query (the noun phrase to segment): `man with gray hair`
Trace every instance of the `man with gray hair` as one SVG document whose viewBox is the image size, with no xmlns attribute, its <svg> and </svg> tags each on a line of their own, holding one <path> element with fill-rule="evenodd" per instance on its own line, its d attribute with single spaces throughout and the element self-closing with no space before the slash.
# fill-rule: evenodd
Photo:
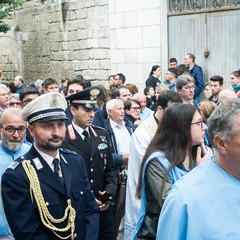
<svg viewBox="0 0 240 240">
<path fill-rule="evenodd" d="M 120 169 L 124 168 L 124 166 L 128 164 L 130 136 L 131 136 L 134 130 L 134 126 L 130 122 L 124 121 L 125 112 L 124 109 L 124 103 L 122 100 L 118 99 L 113 99 L 109 101 L 108 101 L 106 105 L 106 110 L 108 115 L 108 119 L 105 122 L 105 127 L 106 129 L 109 133 L 110 134 L 113 151 L 113 159 L 116 166 Z"/>
<path fill-rule="evenodd" d="M 26 122 L 22 118 L 22 110 L 15 108 L 8 108 L 10 109 L 5 109 L 2 113 L 0 117 L 0 127 L 1 125 L 0 131 L 1 135 L 0 152 L 0 180 L 4 172 L 10 164 L 19 157 L 26 153 L 30 149 L 30 145 L 23 143 L 26 135 Z M 0 217 L 0 239 L 13 239 L 10 234 L 10 230 L 2 210 L 2 203 L 0 206 L 0 213 L 2 217 Z"/>
<path fill-rule="evenodd" d="M 240 212 L 240 147 L 240 98 L 228 98 L 215 109 L 208 120 L 208 128 L 209 138 L 215 151 L 215 157 L 214 155 L 182 178 L 175 184 L 164 203 L 158 224 L 157 239 L 172 239 L 170 240 L 184 239 L 188 240 L 193 239 L 210 239 L 214 240 L 225 239 L 240 239 L 240 218 L 238 213 Z"/>
<path fill-rule="evenodd" d="M 9 88 L 4 84 L 0 84 L 0 113 L 5 109 L 8 107 L 8 97 L 9 99 L 10 92 Z"/>
<path fill-rule="evenodd" d="M 177 78 L 176 83 L 176 88 L 177 92 L 181 95 L 183 102 L 183 103 L 188 104 L 193 104 L 195 105 L 193 98 L 194 96 L 194 90 L 195 88 L 194 83 L 194 79 L 189 75 L 181 75 Z"/>
<path fill-rule="evenodd" d="M 147 107 L 146 106 L 146 96 L 142 93 L 137 93 L 133 95 L 133 99 L 137 99 L 135 100 L 139 101 L 141 107 L 140 118 L 143 122 L 145 120 L 150 116 L 154 114 L 154 112 L 152 110 Z"/>
<path fill-rule="evenodd" d="M 19 98 L 19 94 L 15 93 L 14 93 L 10 95 L 8 101 L 8 107 L 11 108 L 13 107 L 16 108 L 22 109 L 22 104 Z"/>
<path fill-rule="evenodd" d="M 16 76 L 14 80 L 14 86 L 18 88 L 17 89 L 16 93 L 18 93 L 18 95 L 25 86 L 24 81 L 24 80 L 22 76 Z"/>
</svg>

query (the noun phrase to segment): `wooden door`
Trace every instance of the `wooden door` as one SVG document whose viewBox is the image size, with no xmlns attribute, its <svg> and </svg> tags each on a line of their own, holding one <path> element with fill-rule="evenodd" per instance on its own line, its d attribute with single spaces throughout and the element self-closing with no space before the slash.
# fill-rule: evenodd
<svg viewBox="0 0 240 240">
<path fill-rule="evenodd" d="M 173 10 L 173 5 L 169 4 L 172 10 L 169 8 L 168 24 L 169 54 L 169 58 L 176 57 L 179 63 L 183 63 L 184 57 L 187 52 L 193 53 L 196 57 L 196 64 L 200 65 L 203 69 L 204 73 L 205 82 L 208 82 L 209 78 L 214 75 L 220 75 L 224 77 L 224 87 L 230 87 L 229 76 L 231 72 L 240 68 L 240 3 L 236 3 L 236 5 L 231 5 L 229 1 L 224 1 L 225 5 L 229 4 L 229 6 L 222 5 L 215 8 L 211 5 L 200 6 L 199 9 L 195 8 L 195 9 L 189 7 L 189 4 L 184 4 L 184 2 L 202 2 L 200 1 L 181 1 L 168 1 L 171 2 L 178 2 L 182 4 L 181 12 L 178 12 Z M 205 4 L 210 4 L 209 1 Z"/>
</svg>

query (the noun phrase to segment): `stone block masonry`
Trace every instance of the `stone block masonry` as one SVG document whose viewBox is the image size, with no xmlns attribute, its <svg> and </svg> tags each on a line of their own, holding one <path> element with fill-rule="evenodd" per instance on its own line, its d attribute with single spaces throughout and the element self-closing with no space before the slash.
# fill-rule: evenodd
<svg viewBox="0 0 240 240">
<path fill-rule="evenodd" d="M 20 40 L 22 55 L 21 62 L 10 60 L 15 58 L 17 53 L 17 41 L 12 40 L 11 46 L 5 40 L 6 49 L 15 49 L 14 53 L 10 50 L 0 53 L 0 67 L 5 72 L 12 72 L 11 76 L 6 74 L 2 77 L 11 80 L 17 74 L 22 74 L 28 83 L 37 79 L 44 79 L 48 77 L 52 77 L 60 80 L 66 77 L 72 77 L 78 74 L 82 75 L 87 79 L 98 81 L 106 80 L 110 72 L 110 54 L 109 37 L 110 33 L 108 19 L 108 1 L 84 0 L 69 1 L 49 0 L 44 1 L 30 0 L 25 3 L 23 9 L 16 11 L 10 25 L 18 25 L 22 34 Z M 14 35 L 13 31 L 8 35 Z M 0 42 L 4 41 L 1 37 Z"/>
</svg>

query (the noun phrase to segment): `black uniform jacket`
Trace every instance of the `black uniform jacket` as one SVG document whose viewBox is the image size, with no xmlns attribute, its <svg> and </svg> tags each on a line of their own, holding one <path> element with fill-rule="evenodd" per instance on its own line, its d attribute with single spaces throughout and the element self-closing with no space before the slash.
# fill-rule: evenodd
<svg viewBox="0 0 240 240">
<path fill-rule="evenodd" d="M 67 199 L 71 199 L 72 205 L 76 211 L 75 226 L 76 240 L 98 240 L 99 216 L 98 209 L 88 181 L 83 159 L 78 155 L 65 150 L 60 149 L 61 166 L 65 188 L 62 184 L 59 179 L 51 169 L 47 163 L 39 154 L 33 146 L 27 154 L 19 159 L 7 169 L 2 178 L 2 195 L 3 203 L 7 219 L 14 236 L 15 240 L 60 240 L 56 235 L 42 224 L 37 206 L 35 200 L 32 200 L 30 194 L 29 180 L 21 163 L 23 159 L 30 160 L 36 170 L 39 180 L 44 199 L 47 204 L 50 214 L 55 218 L 62 218 L 67 204 Z M 56 226 L 66 226 L 66 221 Z M 66 236 L 66 234 L 57 232 L 61 236 Z"/>
<path fill-rule="evenodd" d="M 110 145 L 110 138 L 108 132 L 104 129 L 99 127 L 93 126 L 89 127 L 90 137 L 90 148 L 87 144 L 77 132 L 71 124 L 67 127 L 67 132 L 63 147 L 70 150 L 75 152 L 83 156 L 88 174 L 89 181 L 94 194 L 97 199 L 98 195 L 98 191 L 106 191 L 110 192 L 114 195 L 117 189 L 118 177 L 117 169 L 113 163 L 112 156 L 112 151 Z"/>
</svg>

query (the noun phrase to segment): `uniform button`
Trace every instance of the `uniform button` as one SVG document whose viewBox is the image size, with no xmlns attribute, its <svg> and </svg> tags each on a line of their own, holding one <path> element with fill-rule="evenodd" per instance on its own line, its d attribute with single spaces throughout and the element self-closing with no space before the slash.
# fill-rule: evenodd
<svg viewBox="0 0 240 240">
<path fill-rule="evenodd" d="M 93 169 L 91 167 L 90 171 L 93 172 Z"/>
<path fill-rule="evenodd" d="M 75 239 L 77 236 L 77 234 L 75 232 L 73 236 Z"/>
<path fill-rule="evenodd" d="M 46 206 L 49 206 L 49 202 L 46 202 Z"/>
<path fill-rule="evenodd" d="M 93 193 L 93 190 L 90 191 Z"/>
<path fill-rule="evenodd" d="M 90 157 L 90 161 L 93 161 L 92 157 L 91 159 Z"/>
<path fill-rule="evenodd" d="M 90 182 L 93 183 L 93 180 L 91 178 Z"/>
<path fill-rule="evenodd" d="M 80 194 L 83 195 L 83 192 L 81 191 L 80 190 Z"/>
</svg>

